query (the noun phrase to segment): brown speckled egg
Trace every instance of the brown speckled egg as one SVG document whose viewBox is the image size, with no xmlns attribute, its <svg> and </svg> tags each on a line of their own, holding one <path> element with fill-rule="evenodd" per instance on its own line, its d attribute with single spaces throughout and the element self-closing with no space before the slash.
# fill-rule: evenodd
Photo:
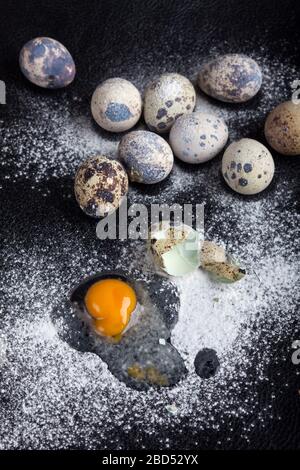
<svg viewBox="0 0 300 470">
<path fill-rule="evenodd" d="M 176 73 L 165 73 L 149 85 L 145 91 L 144 104 L 144 115 L 145 121 L 150 130 L 160 133 L 165 133 L 169 131 L 176 118 L 184 114 L 191 113 L 195 106 L 196 96 L 194 88 L 191 82 L 185 77 Z"/>
<path fill-rule="evenodd" d="M 236 142 L 232 142 L 226 150 L 223 156 L 222 163 L 222 173 L 227 184 L 235 191 L 241 194 L 247 195 L 251 195 L 259 193 L 265 189 L 271 182 L 273 178 L 275 169 L 273 159 L 271 154 L 267 148 L 259 142 L 253 139 L 244 138 Z"/>
<path fill-rule="evenodd" d="M 111 160 L 104 156 L 94 156 L 82 163 L 78 169 L 75 178 L 75 185 L 74 187 L 76 199 L 82 210 L 88 215 L 94 217 L 102 217 L 113 211 L 119 207 L 128 190 L 128 177 L 121 163 L 115 160 Z"/>
<path fill-rule="evenodd" d="M 268 142 L 271 147 L 278 152 L 284 155 L 300 155 L 300 105 L 296 104 L 291 101 L 280 103 L 275 109 L 273 109 L 266 119 L 265 128 L 265 135 Z"/>
<path fill-rule="evenodd" d="M 256 95 L 260 88 L 262 83 L 262 74 L 259 66 L 252 58 L 239 54 L 228 54 L 216 58 L 204 64 L 201 69 L 198 76 L 198 84 L 201 90 L 207 94 L 221 101 L 226 102 L 238 103 L 247 101 Z"/>
</svg>

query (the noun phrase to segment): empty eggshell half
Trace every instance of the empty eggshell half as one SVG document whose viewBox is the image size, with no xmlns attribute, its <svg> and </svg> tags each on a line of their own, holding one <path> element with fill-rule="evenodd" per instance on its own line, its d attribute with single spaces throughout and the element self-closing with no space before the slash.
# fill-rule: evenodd
<svg viewBox="0 0 300 470">
<path fill-rule="evenodd" d="M 161 224 L 151 227 L 149 239 L 150 251 L 153 257 L 156 267 L 161 270 L 172 276 L 181 276 L 193 271 L 200 266 L 200 259 L 202 242 L 200 233 L 191 227 L 184 224 L 172 225 L 167 222 L 162 222 Z"/>
</svg>

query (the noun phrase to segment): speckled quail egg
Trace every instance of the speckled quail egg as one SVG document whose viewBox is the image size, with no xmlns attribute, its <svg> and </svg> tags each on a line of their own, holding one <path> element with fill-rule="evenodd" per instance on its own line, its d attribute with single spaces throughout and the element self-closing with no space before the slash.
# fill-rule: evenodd
<svg viewBox="0 0 300 470">
<path fill-rule="evenodd" d="M 264 190 L 271 182 L 275 172 L 274 162 L 271 154 L 267 148 L 259 142 L 253 139 L 244 138 L 236 142 L 231 143 L 224 153 L 222 163 L 222 173 L 227 184 L 236 192 L 246 195 L 251 195 L 256 194 Z"/>
<path fill-rule="evenodd" d="M 74 62 L 72 57 L 68 50 L 59 41 L 46 37 L 38 37 L 26 43 L 21 50 L 19 58 L 19 64 L 22 72 L 28 80 L 37 85 L 44 88 L 61 88 L 68 85 L 73 81 L 76 72 Z"/>
<path fill-rule="evenodd" d="M 153 132 L 140 130 L 131 132 L 126 135 L 121 139 L 118 150 L 119 156 L 127 171 L 131 181 L 139 182 L 147 184 L 157 183 L 163 180 L 168 176 L 172 169 L 174 160 L 172 150 L 166 141 L 161 137 Z"/>
<path fill-rule="evenodd" d="M 149 241 L 150 251 L 157 269 L 166 273 L 172 276 L 181 276 L 193 271 L 200 266 L 201 246 L 202 242 L 200 233 L 189 226 L 184 224 L 172 225 L 165 221 L 150 228 Z"/>
<path fill-rule="evenodd" d="M 133 127 L 140 118 L 142 110 L 142 101 L 140 93 L 136 87 L 130 82 L 121 78 L 111 78 L 98 85 L 93 94 L 91 102 L 91 111 L 94 118 L 98 125 L 104 129 L 111 132 L 123 132 Z"/>
<path fill-rule="evenodd" d="M 187 114 L 192 112 L 195 106 L 196 96 L 194 88 L 192 84 L 188 79 L 181 75 L 176 73 L 165 73 L 149 85 L 145 91 L 144 104 L 144 115 L 145 121 L 150 130 L 160 133 L 164 133 L 168 132 L 176 119 L 183 114 Z"/>
<path fill-rule="evenodd" d="M 82 210 L 88 215 L 94 217 L 101 217 L 106 215 L 119 207 L 128 190 L 128 177 L 121 163 L 115 160 L 111 160 L 104 156 L 94 156 L 82 163 L 77 171 L 75 178 L 75 185 L 74 187 L 76 199 Z"/>
<path fill-rule="evenodd" d="M 102 360 L 106 362 L 111 373 L 127 385 L 138 390 L 147 390 L 152 387 L 166 387 L 174 385 L 187 374 L 186 368 L 182 357 L 171 343 L 171 330 L 174 326 L 174 321 L 170 322 L 170 313 L 178 312 L 180 303 L 178 291 L 175 285 L 168 280 L 156 275 L 150 278 L 146 282 L 134 279 L 122 272 L 103 272 L 85 279 L 72 291 L 70 300 L 78 318 L 77 328 L 82 331 L 84 348 L 100 356 Z M 159 291 L 163 291 L 163 296 L 156 295 Z"/>
<path fill-rule="evenodd" d="M 291 101 L 280 103 L 268 116 L 265 125 L 265 135 L 268 142 L 273 149 L 284 155 L 300 155 L 300 104 L 296 104 Z"/>
<path fill-rule="evenodd" d="M 176 156 L 182 161 L 193 164 L 206 162 L 216 156 L 224 147 L 228 139 L 228 129 L 223 119 L 212 114 L 201 112 L 196 112 L 179 117 L 171 128 L 170 137 L 170 144 Z"/>
<path fill-rule="evenodd" d="M 216 58 L 203 65 L 198 75 L 198 84 L 202 91 L 216 99 L 226 102 L 239 103 L 247 101 L 257 94 L 262 84 L 262 73 L 260 68 L 254 60 L 244 55 L 236 54 L 228 54 Z"/>
</svg>

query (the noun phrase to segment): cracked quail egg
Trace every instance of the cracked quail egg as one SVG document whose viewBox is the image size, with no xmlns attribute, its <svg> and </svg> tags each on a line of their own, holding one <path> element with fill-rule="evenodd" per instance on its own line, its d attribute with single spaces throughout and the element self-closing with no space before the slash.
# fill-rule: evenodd
<svg viewBox="0 0 300 470">
<path fill-rule="evenodd" d="M 152 387 L 166 387 L 174 385 L 186 375 L 186 368 L 182 358 L 170 341 L 171 329 L 175 324 L 169 320 L 170 311 L 179 310 L 179 296 L 176 287 L 166 279 L 149 279 L 147 283 L 136 280 L 121 272 L 108 272 L 94 275 L 82 281 L 73 291 L 70 299 L 78 318 L 84 323 L 83 334 L 88 337 L 91 351 L 99 355 L 107 364 L 109 369 L 117 378 L 133 388 L 140 390 L 146 390 Z M 158 284 L 164 291 L 163 305 L 159 300 L 157 294 Z M 78 325 L 81 330 L 83 325 Z"/>
<path fill-rule="evenodd" d="M 198 83 L 201 90 L 210 96 L 221 101 L 235 103 L 245 102 L 255 96 L 258 92 L 262 83 L 262 73 L 260 68 L 254 60 L 244 55 L 236 54 L 228 54 L 216 58 L 204 64 L 201 69 L 198 75 Z"/>
<path fill-rule="evenodd" d="M 119 207 L 128 190 L 128 177 L 123 167 L 120 162 L 108 158 L 100 155 L 92 157 L 83 162 L 78 169 L 75 178 L 74 188 L 76 200 L 83 211 L 88 215 L 94 217 L 102 217 L 113 211 Z"/>
<path fill-rule="evenodd" d="M 178 118 L 172 127 L 170 133 L 170 144 L 176 156 L 182 161 L 193 164 L 206 162 L 216 156 L 224 147 L 228 138 L 228 129 L 223 119 L 211 114 L 202 112 L 193 112 L 192 114 L 184 115 Z"/>
<path fill-rule="evenodd" d="M 187 114 L 192 112 L 195 106 L 196 97 L 195 90 L 191 82 L 185 77 L 176 73 L 165 73 L 149 85 L 146 89 L 144 99 L 144 115 L 145 121 L 150 130 L 160 133 L 164 133 L 168 132 L 176 119 L 183 114 Z"/>
<path fill-rule="evenodd" d="M 123 132 L 133 127 L 140 118 L 142 110 L 142 100 L 139 90 L 130 82 L 121 78 L 111 78 L 98 85 L 92 96 L 91 105 L 91 110 L 93 117 L 99 126 L 108 131 L 113 132 Z"/>
<path fill-rule="evenodd" d="M 261 143 L 253 139 L 243 138 L 241 140 L 231 143 L 224 153 L 222 161 L 222 174 L 227 184 L 235 191 L 241 194 L 247 195 L 251 195 L 259 193 L 268 187 L 273 178 L 275 169 L 273 158 L 268 149 Z"/>
</svg>

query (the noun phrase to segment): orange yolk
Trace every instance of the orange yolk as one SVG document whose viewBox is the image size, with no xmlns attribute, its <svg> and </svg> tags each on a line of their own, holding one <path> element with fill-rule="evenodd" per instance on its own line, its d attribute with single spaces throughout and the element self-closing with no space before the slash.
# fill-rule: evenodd
<svg viewBox="0 0 300 470">
<path fill-rule="evenodd" d="M 94 326 L 97 332 L 103 335 L 112 337 L 121 334 L 126 327 L 130 320 L 131 314 L 135 309 L 137 301 L 135 292 L 128 284 L 118 279 L 104 279 L 93 284 L 88 290 L 85 297 L 85 304 L 88 312 L 94 320 Z"/>
</svg>

